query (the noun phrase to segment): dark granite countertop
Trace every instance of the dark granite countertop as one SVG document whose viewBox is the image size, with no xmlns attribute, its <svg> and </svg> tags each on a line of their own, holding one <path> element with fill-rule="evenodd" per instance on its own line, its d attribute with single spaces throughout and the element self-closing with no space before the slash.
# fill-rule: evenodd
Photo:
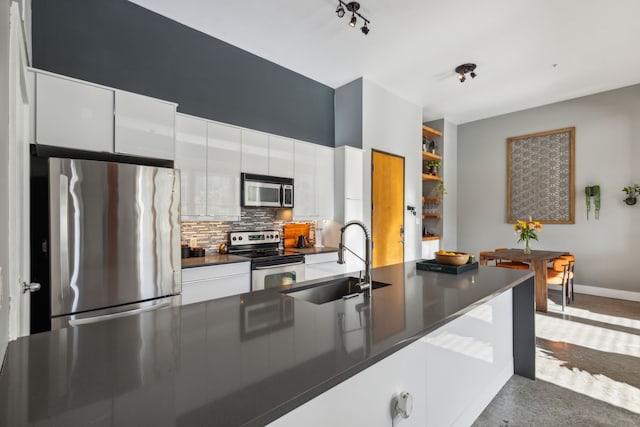
<svg viewBox="0 0 640 427">
<path fill-rule="evenodd" d="M 533 277 L 533 272 L 487 267 L 457 275 L 416 270 L 415 261 L 374 269 L 374 280 L 393 284 L 374 291 L 372 300 L 360 297 L 318 305 L 271 290 L 261 291 L 33 335 L 9 343 L 4 367 L 0 377 L 0 425 L 214 425 L 219 426 L 264 425 L 500 293 Z M 371 314 L 357 340 L 341 328 L 344 320 L 364 312 Z M 252 314 L 260 315 L 261 322 L 250 322 Z"/>
<path fill-rule="evenodd" d="M 182 258 L 182 268 L 184 269 L 188 268 L 224 264 L 250 261 L 250 259 L 245 257 L 235 255 L 223 254 L 215 254 L 202 257 Z"/>
</svg>

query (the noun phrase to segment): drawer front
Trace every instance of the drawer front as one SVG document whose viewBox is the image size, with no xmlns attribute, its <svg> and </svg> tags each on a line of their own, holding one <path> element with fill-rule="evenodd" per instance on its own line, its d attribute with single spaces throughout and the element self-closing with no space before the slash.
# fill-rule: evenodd
<svg viewBox="0 0 640 427">
<path fill-rule="evenodd" d="M 187 268 L 182 270 L 182 280 L 183 284 L 189 282 L 207 279 L 213 279 L 236 275 L 246 274 L 250 274 L 250 262 L 241 262 L 235 263 L 207 266 Z"/>
<path fill-rule="evenodd" d="M 198 281 L 184 284 L 182 290 L 182 305 L 185 305 L 224 297 L 234 295 L 246 293 L 250 291 L 250 277 L 248 273 L 242 275 L 218 279 L 211 279 Z"/>
<path fill-rule="evenodd" d="M 328 262 L 337 262 L 338 256 L 337 252 L 330 252 L 326 253 L 306 255 L 305 258 L 305 264 L 314 264 Z"/>
</svg>

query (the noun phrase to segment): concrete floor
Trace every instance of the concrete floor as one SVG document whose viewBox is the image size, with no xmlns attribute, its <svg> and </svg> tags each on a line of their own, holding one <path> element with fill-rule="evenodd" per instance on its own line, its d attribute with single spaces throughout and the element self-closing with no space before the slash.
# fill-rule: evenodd
<svg viewBox="0 0 640 427">
<path fill-rule="evenodd" d="M 475 422 L 473 426 L 640 426 L 640 303 L 585 295 L 576 295 L 576 300 L 562 312 L 559 292 L 550 291 L 549 311 L 545 314 L 536 313 L 537 352 L 536 357 L 536 381 L 514 375 Z"/>
</svg>

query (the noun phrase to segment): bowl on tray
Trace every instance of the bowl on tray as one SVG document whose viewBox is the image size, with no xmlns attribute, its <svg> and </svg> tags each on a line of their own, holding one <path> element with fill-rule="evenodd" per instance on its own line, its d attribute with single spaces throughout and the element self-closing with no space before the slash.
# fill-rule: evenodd
<svg viewBox="0 0 640 427">
<path fill-rule="evenodd" d="M 456 266 L 460 266 L 465 264 L 468 262 L 470 254 L 462 252 L 451 252 L 443 253 L 435 252 L 436 260 L 439 264 Z"/>
</svg>

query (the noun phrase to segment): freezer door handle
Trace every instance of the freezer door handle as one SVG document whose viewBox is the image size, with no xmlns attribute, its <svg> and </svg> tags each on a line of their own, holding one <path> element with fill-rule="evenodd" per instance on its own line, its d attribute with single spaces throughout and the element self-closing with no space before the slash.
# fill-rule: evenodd
<svg viewBox="0 0 640 427">
<path fill-rule="evenodd" d="M 149 306 L 121 312 L 97 316 L 78 319 L 73 319 L 69 320 L 69 326 L 75 326 L 85 324 L 95 323 L 106 320 L 128 316 L 158 309 L 170 306 L 173 303 L 170 301 L 166 301 L 161 303 Z"/>
</svg>

